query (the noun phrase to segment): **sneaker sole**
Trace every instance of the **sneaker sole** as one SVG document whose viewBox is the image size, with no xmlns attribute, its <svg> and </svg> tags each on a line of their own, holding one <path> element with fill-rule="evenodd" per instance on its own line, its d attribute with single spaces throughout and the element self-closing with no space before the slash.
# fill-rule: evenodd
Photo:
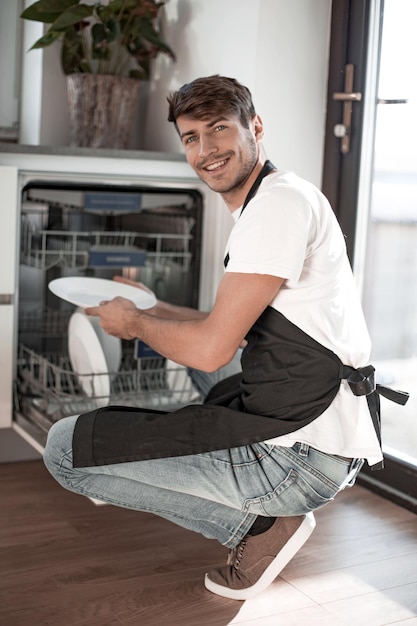
<svg viewBox="0 0 417 626">
<path fill-rule="evenodd" d="M 287 542 L 256 583 L 250 587 L 238 590 L 231 589 L 213 582 L 206 573 L 204 582 L 206 589 L 218 595 L 232 599 L 239 600 L 244 600 L 249 599 L 257 595 L 263 591 L 270 585 L 289 562 L 301 548 L 310 536 L 316 525 L 314 514 L 311 512 L 306 514 L 305 518 L 298 529 Z"/>
</svg>

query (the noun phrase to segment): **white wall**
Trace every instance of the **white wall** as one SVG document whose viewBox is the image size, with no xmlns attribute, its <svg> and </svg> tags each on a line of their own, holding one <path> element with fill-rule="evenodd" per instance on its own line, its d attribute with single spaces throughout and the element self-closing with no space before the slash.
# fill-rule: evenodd
<svg viewBox="0 0 417 626">
<path fill-rule="evenodd" d="M 265 146 L 270 158 L 282 169 L 291 169 L 320 186 L 323 155 L 328 55 L 330 32 L 331 0 L 222 0 L 170 0 L 166 6 L 166 32 L 178 58 L 174 65 L 162 57 L 158 58 L 152 83 L 145 138 L 145 148 L 181 152 L 180 144 L 173 130 L 168 132 L 166 93 L 197 77 L 216 73 L 235 77 L 249 87 L 252 92 L 257 111 L 263 119 L 266 129 Z"/>
<path fill-rule="evenodd" d="M 21 8 L 19 0 L 0 0 L 0 71 L 2 88 L 0 90 L 0 127 L 7 128 L 11 128 L 17 125 L 18 119 L 19 87 L 20 72 L 19 71 L 20 55 L 17 44 L 19 37 L 20 25 L 17 17 Z"/>
<path fill-rule="evenodd" d="M 153 146 L 160 150 L 181 151 L 181 146 L 172 126 L 167 121 L 167 93 L 200 76 L 215 74 L 221 74 L 234 77 L 250 86 L 256 74 L 256 44 L 258 36 L 258 19 L 261 0 L 169 0 L 165 8 L 166 16 L 166 24 L 164 29 L 177 56 L 177 61 L 174 65 L 161 55 L 156 62 L 145 138 L 147 148 Z"/>
<path fill-rule="evenodd" d="M 213 0 L 168 0 L 165 6 L 164 30 L 167 39 L 177 54 L 177 63 L 173 63 L 166 57 L 160 56 L 155 65 L 153 79 L 143 90 L 149 94 L 145 129 L 134 129 L 138 138 L 131 148 L 163 151 L 180 152 L 181 148 L 172 125 L 167 122 L 166 93 L 199 76 L 217 73 L 235 77 L 251 89 L 257 111 L 263 118 L 266 128 L 265 144 L 269 157 L 282 169 L 291 169 L 320 186 L 323 153 L 327 72 L 331 0 Z M 42 81 L 38 90 L 42 103 L 42 116 L 38 126 L 39 143 L 46 145 L 67 145 L 69 136 L 64 79 L 60 70 L 58 45 L 44 50 Z M 38 143 L 30 138 L 34 135 L 34 121 L 23 115 L 21 143 Z M 36 102 L 37 96 L 31 84 L 30 91 L 26 90 L 25 101 Z M 25 63 L 39 51 L 25 52 Z M 27 116 L 31 113 L 30 105 L 26 104 Z"/>
<path fill-rule="evenodd" d="M 253 85 L 255 103 L 266 127 L 265 146 L 271 159 L 281 168 L 293 170 L 320 187 L 323 158 L 327 91 L 328 54 L 330 39 L 331 0 L 262 0 L 260 4 L 257 50 L 257 65 Z"/>
<path fill-rule="evenodd" d="M 26 22 L 23 27 L 22 60 L 22 78 L 20 112 L 20 120 L 19 139 L 20 143 L 30 145 L 37 145 L 43 143 L 40 130 L 42 120 L 48 120 L 53 108 L 52 104 L 53 92 L 49 99 L 42 99 L 42 83 L 43 79 L 45 54 L 42 50 L 29 50 L 33 44 L 43 33 L 43 25 L 36 22 Z M 57 137 L 58 142 L 62 139 Z"/>
</svg>

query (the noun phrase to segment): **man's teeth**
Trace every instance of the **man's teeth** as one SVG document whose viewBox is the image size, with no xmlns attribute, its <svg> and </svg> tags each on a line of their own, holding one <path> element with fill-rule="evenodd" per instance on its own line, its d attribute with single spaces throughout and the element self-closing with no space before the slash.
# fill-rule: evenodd
<svg viewBox="0 0 417 626">
<path fill-rule="evenodd" d="M 207 170 L 210 171 L 217 169 L 222 166 L 226 163 L 226 160 L 222 160 L 224 161 L 217 162 L 206 167 Z"/>
</svg>

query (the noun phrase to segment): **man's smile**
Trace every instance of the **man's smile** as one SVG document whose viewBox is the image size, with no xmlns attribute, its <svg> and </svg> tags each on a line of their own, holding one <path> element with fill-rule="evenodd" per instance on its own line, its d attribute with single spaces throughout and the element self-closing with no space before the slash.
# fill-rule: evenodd
<svg viewBox="0 0 417 626">
<path fill-rule="evenodd" d="M 215 172 L 221 169 L 225 166 L 229 159 L 225 158 L 226 159 L 219 160 L 209 164 L 210 165 L 201 165 L 199 168 L 208 172 Z"/>
<path fill-rule="evenodd" d="M 221 167 L 227 162 L 226 158 L 225 160 L 219 161 L 215 163 L 208 165 L 205 169 L 209 171 L 213 171 L 220 168 Z"/>
</svg>

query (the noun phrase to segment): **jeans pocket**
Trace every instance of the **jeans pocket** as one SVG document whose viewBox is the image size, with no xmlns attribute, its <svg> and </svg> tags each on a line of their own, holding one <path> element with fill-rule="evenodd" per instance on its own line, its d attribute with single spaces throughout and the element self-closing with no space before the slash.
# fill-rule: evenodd
<svg viewBox="0 0 417 626">
<path fill-rule="evenodd" d="M 285 516 L 301 515 L 320 508 L 333 500 L 338 490 L 331 490 L 327 484 L 322 485 L 321 493 L 301 476 L 295 469 L 291 469 L 284 480 L 273 490 L 261 496 L 254 498 L 246 499 L 244 503 L 243 510 L 258 515 L 278 517 Z"/>
</svg>

